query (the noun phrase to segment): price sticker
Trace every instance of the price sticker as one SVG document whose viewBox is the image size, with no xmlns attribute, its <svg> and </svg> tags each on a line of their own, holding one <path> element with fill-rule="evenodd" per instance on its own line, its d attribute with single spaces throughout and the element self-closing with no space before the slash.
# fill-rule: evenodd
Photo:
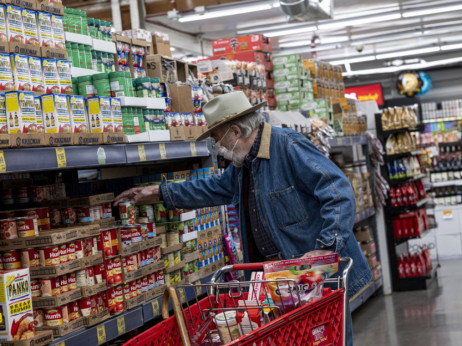
<svg viewBox="0 0 462 346">
<path fill-rule="evenodd" d="M 146 161 L 146 156 L 145 149 L 144 145 L 138 145 L 138 152 L 140 160 L 141 161 Z"/>
<path fill-rule="evenodd" d="M 179 292 L 180 298 L 179 296 L 180 300 L 180 301 L 182 304 L 186 302 L 186 299 L 184 289 L 180 289 Z"/>
<path fill-rule="evenodd" d="M 124 316 L 117 318 L 117 326 L 118 334 L 119 336 L 125 334 L 126 332 L 125 321 Z"/>
<path fill-rule="evenodd" d="M 57 346 L 65 346 L 65 342 L 63 341 L 60 342 L 54 345 Z"/>
<path fill-rule="evenodd" d="M 156 300 L 152 301 L 153 314 L 155 318 L 156 317 L 160 315 L 160 310 L 159 301 L 157 300 Z"/>
<path fill-rule="evenodd" d="M 57 168 L 66 168 L 67 166 L 67 162 L 66 158 L 65 149 L 63 148 L 55 148 L 56 152 L 57 164 Z"/>
<path fill-rule="evenodd" d="M 453 219 L 453 214 L 452 210 L 447 210 L 443 211 L 443 219 Z"/>
<path fill-rule="evenodd" d="M 97 333 L 98 345 L 104 344 L 106 341 L 106 336 L 105 325 L 103 324 L 98 326 L 97 327 Z"/>
<path fill-rule="evenodd" d="M 165 145 L 164 143 L 160 143 L 159 146 L 160 155 L 161 159 L 167 159 L 167 157 Z"/>
<path fill-rule="evenodd" d="M 4 154 L 3 150 L 0 150 L 0 172 L 6 172 L 7 168 L 6 170 L 6 164 L 4 156 Z"/>
<path fill-rule="evenodd" d="M 197 156 L 197 154 L 195 142 L 190 142 L 191 153 L 191 157 L 192 155 L 193 157 Z"/>
</svg>

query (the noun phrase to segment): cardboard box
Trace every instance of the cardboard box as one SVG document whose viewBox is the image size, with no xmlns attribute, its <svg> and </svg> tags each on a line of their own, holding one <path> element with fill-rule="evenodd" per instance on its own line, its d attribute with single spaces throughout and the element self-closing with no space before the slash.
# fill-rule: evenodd
<svg viewBox="0 0 462 346">
<path fill-rule="evenodd" d="M 168 274 L 169 273 L 182 269 L 186 264 L 186 262 L 184 260 L 174 265 L 164 269 L 164 273 Z"/>
<path fill-rule="evenodd" d="M 169 247 L 163 248 L 161 250 L 162 255 L 164 255 L 172 252 L 179 251 L 184 247 L 184 244 L 182 243 L 175 245 Z"/>
<path fill-rule="evenodd" d="M 111 203 L 113 202 L 115 197 L 114 193 L 102 193 L 104 194 L 99 194 L 90 196 L 82 197 L 77 198 L 72 201 L 73 206 L 78 207 L 87 207 L 96 206 L 107 203 Z"/>
<path fill-rule="evenodd" d="M 187 253 L 183 255 L 183 258 L 186 263 L 199 259 L 199 252 L 197 251 L 195 251 L 191 253 Z"/>
<path fill-rule="evenodd" d="M 102 253 L 99 253 L 97 254 L 79 259 L 81 268 L 86 268 L 91 266 L 95 266 L 99 265 L 103 263 L 103 260 Z"/>
<path fill-rule="evenodd" d="M 83 96 L 73 95 L 67 95 L 67 103 L 70 120 L 72 133 L 89 133 L 89 126 L 87 118 L 86 109 L 85 99 Z"/>
<path fill-rule="evenodd" d="M 225 55 L 226 59 L 230 60 L 234 60 L 246 62 L 255 62 L 258 64 L 264 65 L 266 70 L 273 70 L 273 66 L 272 55 L 271 53 L 259 52 L 249 51 L 251 52 L 245 52 Z"/>
<path fill-rule="evenodd" d="M 16 91 L 12 92 L 7 92 L 5 96 L 6 98 L 6 107 L 8 122 L 8 133 L 12 134 L 25 133 L 32 134 L 37 132 L 37 127 L 35 111 L 35 101 L 33 92 L 20 91 Z"/>
<path fill-rule="evenodd" d="M 185 139 L 184 127 L 183 126 L 180 126 L 176 127 L 171 127 L 169 128 L 170 134 L 170 140 L 173 141 L 184 141 Z"/>
<path fill-rule="evenodd" d="M 47 145 L 45 141 L 45 139 L 44 134 L 27 134 L 17 133 L 15 134 L 11 134 L 10 137 L 10 143 L 11 147 L 39 147 Z"/>
<path fill-rule="evenodd" d="M 74 145 L 99 145 L 103 144 L 103 138 L 102 134 L 98 133 L 86 133 L 88 134 L 81 133 L 77 133 L 79 134 L 74 134 Z"/>
<path fill-rule="evenodd" d="M 198 69 L 196 64 L 188 64 L 188 66 L 189 76 L 193 75 L 196 80 L 198 77 Z"/>
<path fill-rule="evenodd" d="M 375 254 L 371 254 L 367 256 L 366 255 L 366 259 L 370 268 L 372 269 L 376 267 L 377 263 L 377 258 Z"/>
<path fill-rule="evenodd" d="M 188 78 L 189 71 L 188 70 L 188 63 L 180 60 L 176 60 L 176 68 L 178 81 L 182 82 L 186 82 Z"/>
<path fill-rule="evenodd" d="M 32 301 L 34 309 L 41 308 L 51 308 L 61 306 L 80 299 L 81 297 L 81 292 L 80 288 L 75 290 L 70 291 L 61 294 L 57 296 L 45 297 L 41 297 L 33 298 Z"/>
<path fill-rule="evenodd" d="M 376 250 L 376 245 L 374 241 L 370 241 L 370 242 L 361 244 L 361 248 L 367 255 L 371 254 L 375 254 L 377 249 Z"/>
<path fill-rule="evenodd" d="M 188 113 L 193 114 L 194 110 L 192 98 L 192 89 L 190 85 L 182 85 L 180 86 L 176 84 L 169 84 L 170 91 L 172 100 L 172 112 L 184 113 Z"/>
<path fill-rule="evenodd" d="M 64 60 L 68 59 L 68 55 L 66 50 L 64 49 L 57 48 L 51 47 L 41 47 L 41 57 L 44 58 L 49 59 Z"/>
<path fill-rule="evenodd" d="M 230 38 L 212 41 L 212 50 L 214 56 L 219 56 L 238 53 L 250 51 L 257 51 L 270 52 L 272 51 L 271 46 L 269 39 L 260 34 L 255 34 L 257 35 L 252 35 Z"/>
<path fill-rule="evenodd" d="M 50 13 L 53 14 L 62 16 L 64 13 L 64 9 L 62 4 L 54 2 L 50 2 L 47 0 L 37 0 L 37 10 Z"/>
<path fill-rule="evenodd" d="M 107 308 L 102 311 L 101 311 L 96 314 L 85 317 L 83 317 L 83 323 L 86 328 L 90 327 L 100 323 L 111 317 L 111 316 L 108 309 Z"/>
<path fill-rule="evenodd" d="M 148 76 L 152 78 L 159 78 L 161 83 L 172 82 L 176 82 L 174 81 L 168 80 L 169 75 L 173 77 L 174 73 L 176 70 L 176 60 L 166 56 L 158 55 L 148 55 L 146 58 L 147 66 L 146 72 Z M 192 100 L 192 93 L 191 98 Z"/>
<path fill-rule="evenodd" d="M 287 64 L 289 64 L 300 63 L 301 59 L 301 56 L 296 54 L 292 55 L 290 55 L 273 57 L 273 62 L 274 66 L 284 66 Z"/>
<path fill-rule="evenodd" d="M 23 340 L 13 341 L 2 341 L 2 346 L 43 346 L 48 344 L 52 342 L 53 340 L 53 333 L 50 331 L 36 331 L 34 337 Z"/>
<path fill-rule="evenodd" d="M 68 146 L 73 145 L 74 141 L 74 137 L 72 133 L 46 133 L 45 136 L 45 143 L 50 146 Z"/>
<path fill-rule="evenodd" d="M 356 238 L 358 242 L 363 243 L 363 242 L 367 243 L 368 242 L 373 241 L 373 237 L 370 228 L 363 228 L 363 229 L 354 233 Z"/>
<path fill-rule="evenodd" d="M 156 35 L 152 35 L 152 53 L 168 57 L 172 56 L 171 50 L 170 41 Z"/>
<path fill-rule="evenodd" d="M 60 134 L 64 133 L 69 135 L 73 133 L 69 114 L 68 99 L 67 95 L 61 94 L 48 94 L 41 96 L 41 101 L 43 116 L 45 127 L 45 132 L 47 133 Z M 72 144 L 72 140 L 71 142 L 68 144 Z"/>
<path fill-rule="evenodd" d="M 145 292 L 135 298 L 130 299 L 126 300 L 124 298 L 124 306 L 125 310 L 129 310 L 135 307 L 139 306 L 145 302 L 147 297 L 146 298 L 146 294 L 149 292 Z"/>
<path fill-rule="evenodd" d="M 53 332 L 53 336 L 58 337 L 66 335 L 80 329 L 84 327 L 84 318 L 80 318 L 73 321 L 64 324 L 60 326 L 53 327 L 49 327 L 45 326 L 40 328 L 35 329 L 39 331 L 43 330 L 45 331 L 49 330 Z"/>
<path fill-rule="evenodd" d="M 30 287 L 30 278 L 28 269 L 18 269 L 16 270 L 0 271 L 0 320 L 4 327 L 0 332 L 0 341 L 6 340 L 9 341 L 25 336 L 29 325 L 34 323 Z M 19 326 L 25 326 L 25 329 L 19 328 Z"/>
<path fill-rule="evenodd" d="M 92 286 L 80 287 L 82 297 L 90 297 L 97 294 L 104 292 L 108 289 L 107 288 L 106 282 L 101 282 L 103 283 L 96 284 Z"/>
<path fill-rule="evenodd" d="M 79 260 L 75 260 L 66 263 L 62 263 L 56 266 L 38 267 L 30 268 L 31 278 L 46 278 L 64 275 L 81 269 Z"/>
</svg>

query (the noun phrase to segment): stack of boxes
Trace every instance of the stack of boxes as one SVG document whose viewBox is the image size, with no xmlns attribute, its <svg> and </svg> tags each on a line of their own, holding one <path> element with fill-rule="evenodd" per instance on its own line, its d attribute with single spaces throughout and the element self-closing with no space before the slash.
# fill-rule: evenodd
<svg viewBox="0 0 462 346">
<path fill-rule="evenodd" d="M 355 230 L 355 236 L 357 240 L 373 274 L 373 279 L 374 281 L 380 278 L 381 274 L 381 266 L 377 259 L 377 251 L 376 244 L 373 237 L 371 230 L 369 226 L 365 226 L 363 227 L 357 227 Z"/>
</svg>

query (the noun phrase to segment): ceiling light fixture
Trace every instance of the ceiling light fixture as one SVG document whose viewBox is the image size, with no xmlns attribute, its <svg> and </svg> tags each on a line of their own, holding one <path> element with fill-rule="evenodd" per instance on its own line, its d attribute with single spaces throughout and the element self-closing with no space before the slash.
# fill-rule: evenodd
<svg viewBox="0 0 462 346">
<path fill-rule="evenodd" d="M 366 56 L 362 57 L 347 59 L 330 61 L 330 64 L 335 65 L 340 65 L 357 63 L 362 62 L 372 61 L 375 60 L 375 56 L 371 55 L 370 56 Z"/>
<path fill-rule="evenodd" d="M 377 60 L 379 60 L 391 58 L 415 55 L 424 54 L 440 51 L 442 49 L 439 47 L 429 47 L 425 48 L 417 49 L 405 51 L 389 52 L 391 53 L 380 54 L 376 55 Z"/>
<path fill-rule="evenodd" d="M 458 43 L 460 44 L 456 44 L 446 45 L 442 46 L 441 49 L 442 51 L 455 50 L 462 49 L 462 43 Z"/>
<path fill-rule="evenodd" d="M 263 32 L 262 34 L 268 37 L 273 37 L 289 35 L 303 33 L 309 32 L 316 31 L 316 26 L 304 26 L 306 27 L 302 27 L 291 29 L 289 29 L 272 32 Z"/>
<path fill-rule="evenodd" d="M 279 3 L 267 4 L 256 5 L 252 6 L 239 7 L 231 8 L 223 10 L 213 11 L 207 12 L 203 14 L 197 14 L 186 16 L 179 18 L 179 22 L 187 22 L 203 20 L 211 19 L 228 16 L 238 15 L 242 14 L 268 10 L 279 7 L 280 5 Z"/>
<path fill-rule="evenodd" d="M 460 5 L 456 5 L 437 7 L 427 9 L 415 10 L 405 10 L 403 13 L 403 17 L 406 18 L 420 16 L 430 15 L 448 12 L 450 12 L 462 10 L 462 4 L 458 4 Z"/>
<path fill-rule="evenodd" d="M 340 28 L 351 26 L 356 26 L 360 25 L 380 22 L 392 20 L 401 18 L 401 13 L 395 13 L 393 14 L 384 15 L 378 16 L 374 16 L 363 18 L 349 20 L 335 21 L 323 24 L 318 24 L 318 29 L 321 30 L 329 29 Z"/>
</svg>

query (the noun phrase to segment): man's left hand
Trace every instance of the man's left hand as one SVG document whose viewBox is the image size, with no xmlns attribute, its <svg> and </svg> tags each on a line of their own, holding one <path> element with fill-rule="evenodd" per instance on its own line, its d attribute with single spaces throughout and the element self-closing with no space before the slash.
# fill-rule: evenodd
<svg viewBox="0 0 462 346">
<path fill-rule="evenodd" d="M 333 253 L 333 251 L 327 250 L 313 250 L 315 251 L 311 251 L 302 256 L 301 258 L 307 258 L 319 256 L 323 256 L 328 255 Z"/>
</svg>

